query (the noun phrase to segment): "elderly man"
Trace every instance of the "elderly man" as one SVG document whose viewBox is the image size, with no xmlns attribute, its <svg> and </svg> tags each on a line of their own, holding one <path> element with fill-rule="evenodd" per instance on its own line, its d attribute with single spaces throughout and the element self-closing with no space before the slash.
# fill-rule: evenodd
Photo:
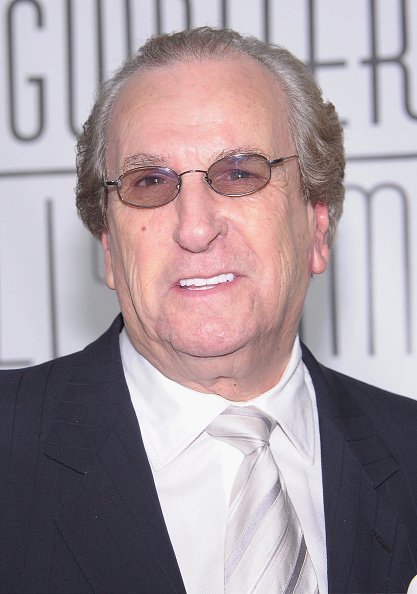
<svg viewBox="0 0 417 594">
<path fill-rule="evenodd" d="M 285 50 L 230 31 L 205 28 L 152 38 L 103 87 L 79 142 L 77 204 L 82 219 L 103 245 L 107 286 L 117 291 L 122 314 L 104 336 L 80 353 L 28 370 L 7 372 L 1 376 L 2 427 L 1 592 L 122 592 L 212 594 L 221 593 L 404 592 L 417 570 L 417 439 L 417 404 L 363 384 L 321 367 L 296 336 L 310 276 L 326 271 L 330 243 L 342 208 L 344 163 L 341 128 L 332 104 L 326 104 L 306 67 Z"/>
</svg>

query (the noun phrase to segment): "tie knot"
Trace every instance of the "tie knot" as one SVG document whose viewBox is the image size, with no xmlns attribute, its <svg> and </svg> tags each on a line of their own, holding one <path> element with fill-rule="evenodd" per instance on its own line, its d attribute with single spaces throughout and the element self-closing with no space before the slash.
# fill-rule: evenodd
<svg viewBox="0 0 417 594">
<path fill-rule="evenodd" d="M 230 406 L 217 417 L 211 423 L 206 430 L 212 436 L 226 442 L 242 451 L 246 455 L 256 450 L 269 444 L 270 435 L 277 422 L 255 407 L 251 406 L 244 407 Z"/>
</svg>

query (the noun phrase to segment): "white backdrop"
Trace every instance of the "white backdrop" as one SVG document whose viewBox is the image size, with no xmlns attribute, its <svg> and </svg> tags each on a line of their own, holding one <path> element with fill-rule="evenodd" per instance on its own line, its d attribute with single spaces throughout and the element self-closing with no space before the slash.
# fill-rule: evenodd
<svg viewBox="0 0 417 594">
<path fill-rule="evenodd" d="M 231 27 L 285 46 L 310 65 L 324 91 L 324 95 L 335 103 L 345 125 L 348 162 L 346 206 L 329 272 L 313 280 L 302 326 L 302 337 L 324 363 L 361 379 L 416 398 L 417 342 L 417 22 L 417 1 L 411 0 L 0 0 L 1 29 L 0 43 L 0 367 L 11 367 L 37 363 L 81 348 L 105 329 L 118 309 L 114 295 L 103 286 L 99 246 L 77 220 L 74 203 L 74 140 L 91 107 L 95 86 L 152 33 L 206 24 Z"/>
</svg>

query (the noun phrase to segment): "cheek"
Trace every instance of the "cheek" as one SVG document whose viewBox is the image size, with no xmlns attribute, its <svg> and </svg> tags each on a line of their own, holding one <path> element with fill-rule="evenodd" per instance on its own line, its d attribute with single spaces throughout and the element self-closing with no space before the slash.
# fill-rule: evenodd
<svg viewBox="0 0 417 594">
<path fill-rule="evenodd" d="M 161 306 L 160 299 L 166 289 L 170 271 L 169 264 L 172 252 L 172 246 L 169 246 L 167 241 L 168 231 L 166 227 L 165 217 L 159 211 L 140 211 L 129 209 L 116 220 L 112 230 L 115 237 L 114 246 L 117 262 L 113 261 L 114 271 L 119 299 L 127 299 L 133 301 L 135 308 L 154 318 Z"/>
<path fill-rule="evenodd" d="M 135 217 L 129 218 L 130 210 L 125 210 L 117 218 L 113 216 L 110 222 L 110 233 L 109 242 L 111 255 L 112 269 L 118 291 L 126 283 L 132 288 L 136 281 L 139 280 L 138 274 L 141 268 L 140 261 L 146 262 L 148 250 L 146 246 L 147 224 L 135 221 Z"/>
<path fill-rule="evenodd" d="M 297 208 L 289 206 L 287 201 L 276 206 L 267 220 L 267 224 L 260 237 L 268 238 L 268 242 L 264 247 L 264 256 L 269 257 L 274 269 L 277 285 L 282 289 L 294 293 L 310 276 L 310 272 L 313 243 L 312 227 L 310 223 L 306 207 L 303 203 Z"/>
</svg>

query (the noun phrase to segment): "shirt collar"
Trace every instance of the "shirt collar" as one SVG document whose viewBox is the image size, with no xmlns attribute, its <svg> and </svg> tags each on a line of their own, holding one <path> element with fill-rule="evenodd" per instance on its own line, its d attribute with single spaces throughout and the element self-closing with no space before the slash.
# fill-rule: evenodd
<svg viewBox="0 0 417 594">
<path fill-rule="evenodd" d="M 135 350 L 128 337 L 127 333 L 124 329 L 120 335 L 120 344 L 123 366 L 133 405 L 139 421 L 145 448 L 152 468 L 157 471 L 167 465 L 191 444 L 219 414 L 232 403 L 228 400 L 216 394 L 206 394 L 184 387 L 163 375 Z M 239 406 L 254 405 L 275 418 L 288 438 L 301 454 L 312 464 L 314 460 L 314 425 L 311 399 L 305 380 L 306 370 L 302 361 L 300 344 L 297 337 L 290 360 L 278 384 L 267 392 Z"/>
</svg>

